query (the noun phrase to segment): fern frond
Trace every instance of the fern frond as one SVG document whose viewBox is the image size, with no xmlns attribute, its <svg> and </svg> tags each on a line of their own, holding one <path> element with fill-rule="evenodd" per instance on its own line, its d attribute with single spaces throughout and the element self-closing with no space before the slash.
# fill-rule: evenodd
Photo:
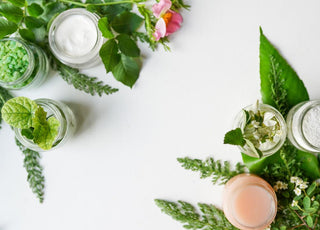
<svg viewBox="0 0 320 230">
<path fill-rule="evenodd" d="M 228 180 L 234 176 L 245 172 L 245 167 L 243 164 L 239 163 L 236 164 L 235 169 L 233 169 L 228 161 L 221 162 L 220 160 L 216 161 L 212 158 L 206 159 L 208 160 L 192 159 L 191 159 L 187 157 L 185 158 L 179 158 L 177 159 L 180 164 L 181 162 L 181 166 L 188 170 L 195 171 L 199 171 L 200 173 L 200 178 L 205 178 L 212 177 L 212 180 L 213 184 L 225 184 Z"/>
</svg>

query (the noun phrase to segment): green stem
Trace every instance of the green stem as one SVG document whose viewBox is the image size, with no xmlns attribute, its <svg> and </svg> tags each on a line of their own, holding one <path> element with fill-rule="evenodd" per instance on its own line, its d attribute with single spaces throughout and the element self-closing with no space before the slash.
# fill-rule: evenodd
<svg viewBox="0 0 320 230">
<path fill-rule="evenodd" d="M 120 4 L 129 3 L 136 4 L 141 2 L 145 2 L 147 0 L 128 0 L 112 2 L 98 3 L 97 4 L 91 3 L 87 3 L 77 2 L 70 0 L 58 0 L 61 2 L 67 3 L 79 6 L 86 7 L 90 5 L 101 6 L 115 5 Z"/>
</svg>

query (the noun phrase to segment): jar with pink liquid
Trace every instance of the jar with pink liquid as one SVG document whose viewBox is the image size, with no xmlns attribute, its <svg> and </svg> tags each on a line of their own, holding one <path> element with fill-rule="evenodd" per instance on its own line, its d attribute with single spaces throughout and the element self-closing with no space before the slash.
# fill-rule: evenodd
<svg viewBox="0 0 320 230">
<path fill-rule="evenodd" d="M 223 203 L 223 210 L 230 223 L 236 227 L 243 230 L 263 230 L 269 226 L 275 218 L 277 210 L 277 200 L 276 195 L 272 187 L 266 181 L 259 177 L 251 174 L 240 174 L 230 179 L 227 183 L 225 187 Z"/>
</svg>

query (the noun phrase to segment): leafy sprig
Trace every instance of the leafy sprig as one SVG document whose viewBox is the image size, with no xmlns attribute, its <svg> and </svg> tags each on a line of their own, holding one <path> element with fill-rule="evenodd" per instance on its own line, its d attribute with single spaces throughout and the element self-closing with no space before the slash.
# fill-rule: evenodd
<svg viewBox="0 0 320 230">
<path fill-rule="evenodd" d="M 183 201 L 173 202 L 162 200 L 156 199 L 155 202 L 157 206 L 161 209 L 161 211 L 170 216 L 174 219 L 184 224 L 184 228 L 188 229 L 215 230 L 236 230 L 238 229 L 231 225 L 224 215 L 223 211 L 217 208 L 213 205 L 204 204 L 200 203 L 198 205 L 200 212 L 198 212 L 194 206 L 189 203 Z"/>
<path fill-rule="evenodd" d="M 39 153 L 29 149 L 25 147 L 16 139 L 16 143 L 17 145 L 24 155 L 24 166 L 28 174 L 27 179 L 27 180 L 32 191 L 38 198 L 41 204 L 43 202 L 44 198 L 45 179 L 43 175 L 43 169 L 41 165 L 40 166 L 40 161 L 41 157 Z"/>
<path fill-rule="evenodd" d="M 207 160 L 193 159 L 191 159 L 187 157 L 183 158 L 179 158 L 177 159 L 183 168 L 193 171 L 198 171 L 200 174 L 200 178 L 204 179 L 205 178 L 212 177 L 212 180 L 213 184 L 225 184 L 228 180 L 234 176 L 245 172 L 245 167 L 242 163 L 237 163 L 234 169 L 231 166 L 230 162 L 226 161 L 222 163 L 220 160 L 216 161 L 212 158 L 208 158 Z"/>
</svg>

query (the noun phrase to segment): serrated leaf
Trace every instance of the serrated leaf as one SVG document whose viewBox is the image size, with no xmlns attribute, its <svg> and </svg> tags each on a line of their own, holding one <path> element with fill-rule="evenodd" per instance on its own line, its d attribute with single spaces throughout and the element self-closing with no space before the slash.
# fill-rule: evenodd
<svg viewBox="0 0 320 230">
<path fill-rule="evenodd" d="M 236 129 L 230 131 L 225 134 L 224 140 L 224 144 L 238 145 L 243 146 L 246 144 L 246 140 L 243 137 L 243 136 L 242 132 L 240 128 L 236 128 Z"/>
<path fill-rule="evenodd" d="M 311 199 L 307 196 L 305 196 L 303 200 L 303 205 L 305 209 L 310 208 L 311 204 Z"/>
<path fill-rule="evenodd" d="M 15 23 L 19 23 L 23 17 L 23 12 L 20 7 L 15 6 L 10 3 L 0 3 L 0 11 L 1 15 L 2 15 L 10 21 Z"/>
<path fill-rule="evenodd" d="M 34 31 L 32 31 L 29 29 L 19 29 L 19 33 L 21 37 L 25 39 L 25 40 L 32 41 L 32 42 L 35 41 L 35 36 L 33 32 Z"/>
<path fill-rule="evenodd" d="M 121 59 L 119 63 L 113 68 L 112 72 L 115 79 L 132 88 L 132 87 L 138 79 L 140 71 L 140 68 L 136 61 L 131 58 L 121 54 Z"/>
<path fill-rule="evenodd" d="M 31 29 L 38 28 L 44 25 L 45 23 L 46 22 L 42 19 L 37 18 L 29 16 L 28 16 L 26 17 L 25 18 L 25 23 L 27 27 L 27 28 Z"/>
<path fill-rule="evenodd" d="M 55 117 L 51 117 L 47 120 L 46 118 L 47 114 L 43 109 L 42 107 L 38 107 L 38 108 L 33 119 L 33 128 L 34 126 L 33 135 L 34 136 L 33 140 L 38 146 L 44 150 L 48 150 L 51 149 L 59 130 L 60 123 Z"/>
<path fill-rule="evenodd" d="M 111 24 L 114 30 L 119 33 L 125 33 L 129 34 L 137 30 L 141 25 L 143 21 L 143 18 L 140 17 L 136 14 L 129 12 L 125 12 L 115 17 Z"/>
<path fill-rule="evenodd" d="M 136 42 L 131 39 L 129 35 L 125 34 L 119 34 L 116 39 L 118 40 L 118 45 L 121 52 L 125 55 L 131 57 L 136 57 L 140 56 L 140 50 L 137 45 Z"/>
<path fill-rule="evenodd" d="M 260 29 L 260 71 L 261 87 L 262 101 L 266 104 L 272 105 L 276 108 L 285 116 L 291 107 L 303 101 L 309 100 L 308 93 L 303 83 L 294 70 L 269 41 Z"/>
<path fill-rule="evenodd" d="M 22 129 L 21 131 L 21 135 L 24 136 L 29 139 L 32 140 L 34 137 L 32 133 L 33 133 L 33 130 L 29 128 L 30 129 Z"/>
<path fill-rule="evenodd" d="M 104 43 L 99 52 L 99 54 L 101 58 L 107 72 L 107 73 L 113 70 L 114 68 L 119 62 L 121 58 L 119 54 L 118 53 L 118 47 L 116 41 L 113 39 L 111 39 Z"/>
<path fill-rule="evenodd" d="M 102 34 L 105 38 L 112 39 L 114 36 L 110 28 L 109 24 L 108 19 L 107 17 L 102 17 L 104 18 L 99 19 L 98 24 L 98 26 Z"/>
<path fill-rule="evenodd" d="M 7 0 L 10 2 L 14 5 L 20 7 L 21 7 L 25 6 L 25 2 L 26 4 L 25 0 Z"/>
<path fill-rule="evenodd" d="M 4 121 L 10 125 L 17 128 L 23 129 L 27 129 L 33 126 L 32 119 L 38 106 L 35 102 L 27 98 L 23 97 L 17 97 L 11 99 L 6 102 L 2 108 L 1 113 Z"/>
<path fill-rule="evenodd" d="M 38 4 L 37 3 L 33 3 L 27 7 L 27 11 L 29 15 L 34 17 L 38 17 L 42 15 L 44 11 L 42 7 Z"/>
</svg>

